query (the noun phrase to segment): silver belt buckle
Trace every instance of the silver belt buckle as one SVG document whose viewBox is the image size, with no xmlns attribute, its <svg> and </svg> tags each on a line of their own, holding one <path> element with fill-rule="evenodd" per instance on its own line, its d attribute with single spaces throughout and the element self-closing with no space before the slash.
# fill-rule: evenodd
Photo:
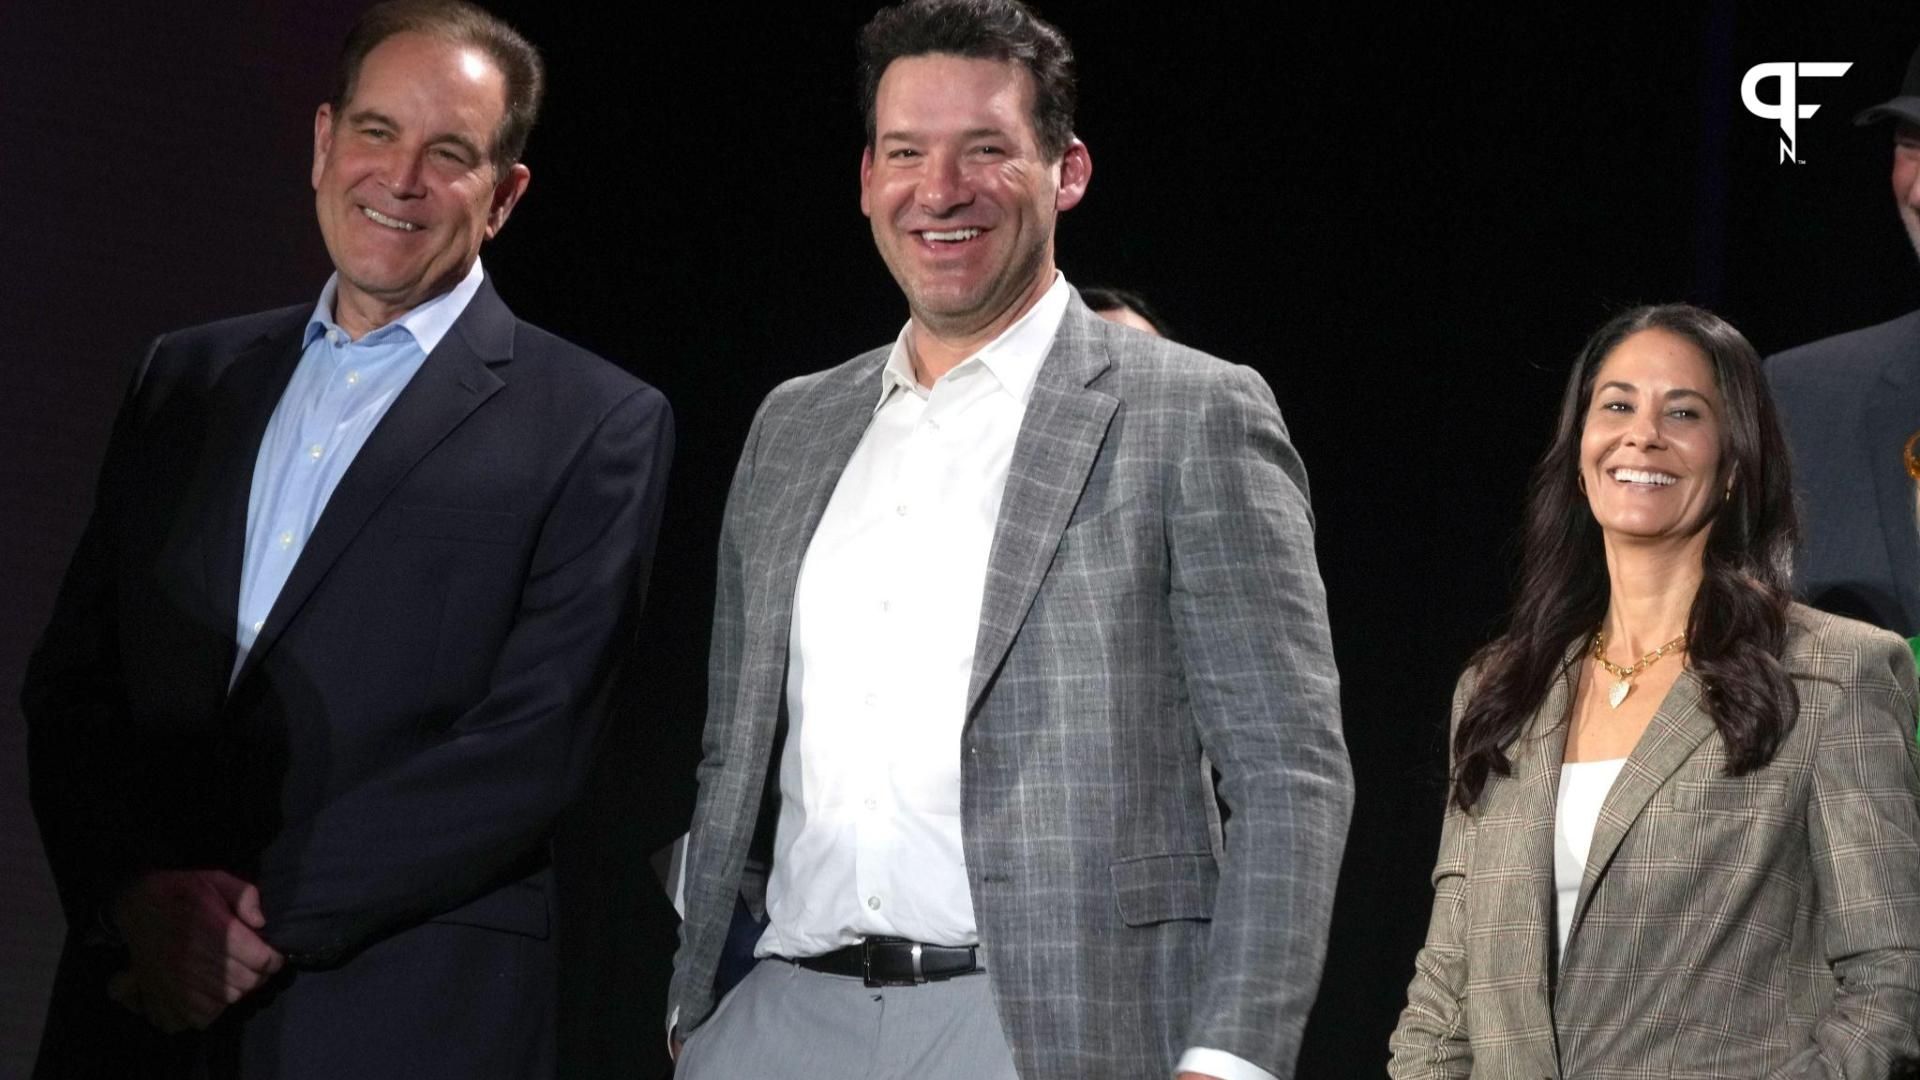
<svg viewBox="0 0 1920 1080">
<path fill-rule="evenodd" d="M 910 973 L 908 977 L 883 978 L 874 976 L 872 959 L 875 943 L 871 938 L 863 938 L 860 943 L 863 984 L 871 988 L 891 986 L 922 985 L 931 981 L 923 971 L 923 946 L 917 942 L 909 942 Z M 894 944 L 893 941 L 881 944 Z"/>
</svg>

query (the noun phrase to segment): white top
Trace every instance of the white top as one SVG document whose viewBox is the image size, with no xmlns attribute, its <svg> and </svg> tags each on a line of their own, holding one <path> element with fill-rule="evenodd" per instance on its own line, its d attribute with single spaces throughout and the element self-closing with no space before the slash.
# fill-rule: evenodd
<svg viewBox="0 0 1920 1080">
<path fill-rule="evenodd" d="M 1576 904 L 1600 810 L 1627 758 L 1563 763 L 1560 776 L 1554 837 L 1554 875 L 1558 950 L 1563 957 L 1570 932 Z"/>
<path fill-rule="evenodd" d="M 1070 291 L 1058 275 L 1035 306 L 986 347 L 925 388 L 915 382 L 904 328 L 882 370 L 874 415 L 824 510 L 798 573 L 790 634 L 787 691 L 789 726 L 779 767 L 781 802 L 767 894 L 768 925 L 755 954 L 800 957 L 822 954 L 870 935 L 895 935 L 931 944 L 960 945 L 978 941 L 962 845 L 960 810 L 961 737 L 991 544 L 1016 440 L 1033 383 L 1063 319 Z"/>
</svg>

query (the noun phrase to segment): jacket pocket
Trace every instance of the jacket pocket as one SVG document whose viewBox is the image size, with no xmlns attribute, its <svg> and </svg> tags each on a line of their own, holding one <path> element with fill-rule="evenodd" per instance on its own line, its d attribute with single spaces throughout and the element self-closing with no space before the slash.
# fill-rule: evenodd
<svg viewBox="0 0 1920 1080">
<path fill-rule="evenodd" d="M 1130 926 L 1146 926 L 1174 920 L 1212 920 L 1218 873 L 1217 865 L 1209 851 L 1138 856 L 1112 863 L 1111 873 L 1122 922 Z"/>
<path fill-rule="evenodd" d="M 395 508 L 395 533 L 402 537 L 472 541 L 505 544 L 518 542 L 524 529 L 521 516 L 503 512 L 420 506 L 400 506 Z"/>
<path fill-rule="evenodd" d="M 1784 811 L 1788 798 L 1787 778 L 1779 775 L 1737 777 L 1717 776 L 1710 778 L 1676 780 L 1671 805 L 1678 811 L 1701 813 L 1726 812 L 1754 812 L 1776 815 Z"/>
<path fill-rule="evenodd" d="M 549 932 L 549 914 L 547 893 L 542 884 L 526 880 L 509 883 L 458 908 L 428 920 L 436 923 L 460 925 L 506 932 L 539 939 L 547 939 Z"/>
</svg>

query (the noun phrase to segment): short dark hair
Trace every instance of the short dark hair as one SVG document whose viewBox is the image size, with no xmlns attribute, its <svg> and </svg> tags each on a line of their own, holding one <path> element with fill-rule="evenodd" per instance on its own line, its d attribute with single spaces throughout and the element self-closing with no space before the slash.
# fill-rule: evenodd
<svg viewBox="0 0 1920 1080">
<path fill-rule="evenodd" d="M 1610 585 L 1602 535 L 1580 483 L 1580 447 L 1598 372 L 1613 350 L 1633 334 L 1656 328 L 1686 340 L 1706 357 L 1722 400 L 1723 439 L 1719 483 L 1727 494 L 1712 506 L 1701 582 L 1686 623 L 1687 664 L 1706 683 L 1705 704 L 1725 745 L 1728 774 L 1746 774 L 1770 762 L 1796 718 L 1797 693 L 1780 659 L 1787 635 L 1791 566 L 1797 527 L 1787 445 L 1758 355 L 1742 333 L 1711 312 L 1682 303 L 1632 308 L 1607 321 L 1587 340 L 1569 374 L 1553 439 L 1532 473 L 1514 605 L 1505 630 L 1469 665 L 1477 680 L 1453 736 L 1452 802 L 1471 811 L 1492 775 L 1511 776 L 1507 753 L 1560 675 L 1573 642 L 1591 640 L 1607 611 Z"/>
<path fill-rule="evenodd" d="M 876 144 L 876 100 L 879 83 L 889 64 L 901 58 L 937 54 L 1019 63 L 1030 75 L 1034 86 L 1031 121 L 1041 149 L 1049 161 L 1059 161 L 1073 138 L 1073 120 L 1077 94 L 1074 56 L 1065 36 L 1018 0 L 909 0 L 878 11 L 860 32 L 861 103 L 869 148 Z"/>
<path fill-rule="evenodd" d="M 1173 336 L 1170 326 L 1143 296 L 1131 290 L 1116 287 L 1095 285 L 1080 287 L 1081 296 L 1088 308 L 1096 313 L 1119 310 L 1130 310 L 1151 326 L 1162 337 L 1171 340 Z"/>
<path fill-rule="evenodd" d="M 528 138 L 536 122 L 545 87 L 545 68 L 537 49 L 505 21 L 464 0 L 387 0 L 366 10 L 350 29 L 341 51 L 330 105 L 338 112 L 352 98 L 364 60 L 377 46 L 389 38 L 410 31 L 481 49 L 502 72 L 506 85 L 506 109 L 489 151 L 497 176 L 502 176 L 522 158 Z"/>
</svg>

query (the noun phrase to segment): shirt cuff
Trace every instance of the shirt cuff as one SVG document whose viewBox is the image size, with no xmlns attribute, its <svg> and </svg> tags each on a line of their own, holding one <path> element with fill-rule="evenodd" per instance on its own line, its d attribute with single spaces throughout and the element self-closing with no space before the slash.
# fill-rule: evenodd
<svg viewBox="0 0 1920 1080">
<path fill-rule="evenodd" d="M 1183 1053 L 1175 1068 L 1175 1074 L 1183 1072 L 1194 1072 L 1216 1077 L 1220 1080 L 1279 1080 L 1274 1074 L 1235 1055 L 1219 1050 L 1192 1046 Z"/>
<path fill-rule="evenodd" d="M 686 915 L 686 859 L 690 834 L 682 834 L 672 845 L 670 860 L 669 879 L 670 885 L 669 892 L 674 910 L 683 921 Z"/>
</svg>

